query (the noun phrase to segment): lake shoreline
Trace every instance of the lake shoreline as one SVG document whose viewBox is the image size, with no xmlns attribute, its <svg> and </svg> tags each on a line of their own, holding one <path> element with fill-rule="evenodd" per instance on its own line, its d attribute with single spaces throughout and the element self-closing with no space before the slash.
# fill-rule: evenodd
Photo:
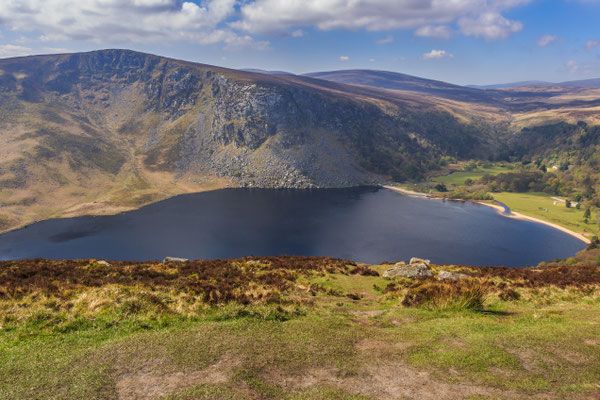
<svg viewBox="0 0 600 400">
<path fill-rule="evenodd" d="M 505 213 L 505 208 L 499 205 L 482 201 L 462 200 L 460 201 L 469 201 L 475 204 L 478 204 L 493 208 L 501 215 L 505 217 L 537 223 L 545 225 L 561 231 L 574 237 L 587 244 L 591 243 L 590 239 L 579 233 L 554 223 L 512 211 L 508 214 Z M 442 198 L 433 197 L 426 194 L 388 185 L 383 185 L 382 187 L 408 196 L 420 198 L 437 199 L 442 200 Z"/>
</svg>

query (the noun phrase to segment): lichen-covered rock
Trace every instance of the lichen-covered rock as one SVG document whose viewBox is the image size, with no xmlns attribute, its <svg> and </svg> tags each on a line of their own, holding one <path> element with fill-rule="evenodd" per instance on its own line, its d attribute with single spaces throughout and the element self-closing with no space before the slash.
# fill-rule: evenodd
<svg viewBox="0 0 600 400">
<path fill-rule="evenodd" d="M 108 262 L 104 260 L 99 260 L 95 262 L 98 266 L 99 265 L 107 267 L 113 267 L 111 266 L 113 265 Z"/>
<path fill-rule="evenodd" d="M 440 271 L 438 275 L 438 280 L 451 280 L 456 281 L 461 280 L 467 278 L 469 278 L 469 275 L 464 274 L 455 272 L 447 271 Z"/>
<path fill-rule="evenodd" d="M 418 258 L 416 257 L 412 257 L 410 260 L 409 264 L 413 264 L 420 263 L 428 265 L 432 262 L 429 261 L 431 260 Z"/>
<path fill-rule="evenodd" d="M 423 278 L 432 276 L 432 272 L 426 264 L 422 263 L 413 263 L 415 264 L 404 265 L 396 267 L 389 269 L 384 272 L 383 277 L 397 277 L 397 276 L 409 278 Z"/>
<path fill-rule="evenodd" d="M 163 261 L 164 264 L 180 263 L 184 263 L 189 261 L 189 260 L 185 258 L 169 257 L 165 257 Z"/>
</svg>

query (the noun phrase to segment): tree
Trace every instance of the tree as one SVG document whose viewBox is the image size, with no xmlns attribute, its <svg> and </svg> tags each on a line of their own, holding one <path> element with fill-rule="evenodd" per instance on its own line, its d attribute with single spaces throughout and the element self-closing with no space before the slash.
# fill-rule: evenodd
<svg viewBox="0 0 600 400">
<path fill-rule="evenodd" d="M 591 218 L 591 211 L 589 207 L 587 208 L 586 209 L 584 213 L 583 218 L 587 220 L 587 219 Z"/>
<path fill-rule="evenodd" d="M 566 200 L 566 208 L 571 208 L 571 202 L 570 200 Z"/>
<path fill-rule="evenodd" d="M 435 189 L 440 192 L 447 192 L 448 190 L 444 183 L 440 183 L 434 186 Z"/>
</svg>

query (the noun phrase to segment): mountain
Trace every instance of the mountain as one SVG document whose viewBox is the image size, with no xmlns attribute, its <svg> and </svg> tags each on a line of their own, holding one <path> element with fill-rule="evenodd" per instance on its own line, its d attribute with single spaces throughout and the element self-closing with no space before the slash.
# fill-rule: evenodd
<svg viewBox="0 0 600 400">
<path fill-rule="evenodd" d="M 289 72 L 283 71 L 275 71 L 259 69 L 249 68 L 243 68 L 245 69 L 241 69 L 241 71 L 257 73 L 269 74 L 276 75 L 296 75 L 294 74 Z"/>
<path fill-rule="evenodd" d="M 393 90 L 411 91 L 463 101 L 473 101 L 495 103 L 501 99 L 501 94 L 495 92 L 455 85 L 440 81 L 421 78 L 396 72 L 369 70 L 339 70 L 341 71 L 317 72 L 305 74 L 305 76 L 341 83 L 374 87 Z"/>
<path fill-rule="evenodd" d="M 500 84 L 482 85 L 467 85 L 467 87 L 481 89 L 500 89 L 518 87 L 526 86 L 543 85 L 551 85 L 551 83 L 543 81 L 519 81 L 521 82 L 516 82 Z"/>
<path fill-rule="evenodd" d="M 596 78 L 594 79 L 578 80 L 572 81 L 568 81 L 560 83 L 557 85 L 564 86 L 588 87 L 596 88 L 600 88 L 600 78 Z"/>
<path fill-rule="evenodd" d="M 466 85 L 470 88 L 485 89 L 500 89 L 521 87 L 530 86 L 547 86 L 570 87 L 579 87 L 600 88 L 600 78 L 595 79 L 579 80 L 571 81 L 567 81 L 558 83 L 554 83 L 543 81 L 525 81 L 501 84 L 483 85 Z"/>
<path fill-rule="evenodd" d="M 171 59 L 132 51 L 111 49 L 82 53 L 0 59 L 0 232 L 37 220 L 56 217 L 121 212 L 178 194 L 227 187 L 268 187 L 279 188 L 342 187 L 421 179 L 429 172 L 455 160 L 488 159 L 514 153 L 508 142 L 535 143 L 515 138 L 532 134 L 525 128 L 562 122 L 598 124 L 599 91 L 595 88 L 534 86 L 499 90 L 481 90 L 390 72 L 353 70 L 311 74 L 307 76 L 255 73 Z"/>
<path fill-rule="evenodd" d="M 438 166 L 447 156 L 459 158 L 486 157 L 495 143 L 487 120 L 498 118 L 487 110 L 471 110 L 443 99 L 431 99 L 412 93 L 400 93 L 289 75 L 272 75 L 234 70 L 171 59 L 125 50 L 103 50 L 85 53 L 24 57 L 0 60 L 0 189 L 0 229 L 7 229 L 39 219 L 61 216 L 119 212 L 181 193 L 231 186 L 290 187 L 342 187 L 419 178 L 427 171 Z"/>
</svg>

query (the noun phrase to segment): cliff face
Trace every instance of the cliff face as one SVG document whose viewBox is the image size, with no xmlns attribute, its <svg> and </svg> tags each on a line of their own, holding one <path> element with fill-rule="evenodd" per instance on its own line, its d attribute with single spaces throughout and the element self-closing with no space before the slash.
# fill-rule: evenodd
<svg viewBox="0 0 600 400">
<path fill-rule="evenodd" d="M 2 156 L 0 160 L 0 222 L 10 226 L 32 207 L 38 205 L 42 217 L 60 214 L 68 206 L 92 202 L 126 207 L 138 205 L 184 191 L 193 191 L 209 182 L 211 187 L 230 185 L 269 187 L 337 187 L 379 183 L 393 178 L 398 180 L 418 177 L 445 156 L 468 157 L 483 153 L 492 140 L 483 121 L 458 115 L 448 106 L 382 91 L 301 77 L 257 74 L 186 62 L 123 50 L 105 50 L 88 53 L 29 57 L 0 60 L 0 121 Z"/>
<path fill-rule="evenodd" d="M 3 125 L 10 135 L 19 126 L 31 136 L 58 143 L 46 157 L 55 161 L 64 158 L 75 160 L 81 156 L 94 163 L 108 151 L 115 159 L 109 169 L 114 173 L 125 163 L 124 154 L 126 150 L 142 157 L 145 167 L 178 173 L 192 171 L 236 178 L 241 184 L 278 187 L 345 186 L 378 182 L 409 168 L 413 176 L 427 169 L 424 163 L 449 151 L 436 146 L 435 130 L 414 122 L 427 111 L 408 107 L 346 91 L 343 85 L 333 90 L 307 84 L 300 78 L 273 77 L 172 60 L 128 51 L 108 50 L 82 54 L 20 58 L 0 61 L 2 101 L 13 106 L 13 113 L 27 111 L 26 115 L 11 115 L 12 126 Z M 437 110 L 428 117 L 445 118 L 473 142 L 451 152 L 455 155 L 472 153 L 479 141 L 470 127 Z M 373 162 L 375 157 L 384 156 L 389 150 L 398 153 L 390 162 Z M 74 125 L 69 138 L 61 138 L 67 125 Z"/>
</svg>

